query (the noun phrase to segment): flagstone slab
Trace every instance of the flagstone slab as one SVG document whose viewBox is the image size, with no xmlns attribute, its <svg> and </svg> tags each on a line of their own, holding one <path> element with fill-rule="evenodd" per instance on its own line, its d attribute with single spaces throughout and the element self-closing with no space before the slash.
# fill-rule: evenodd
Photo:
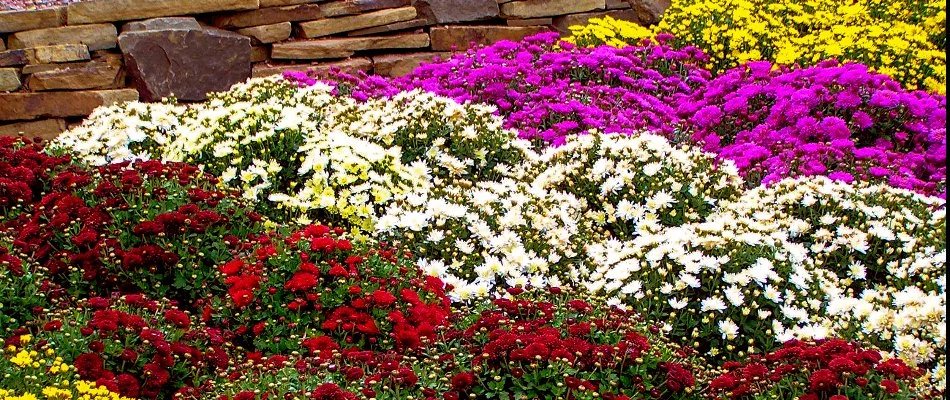
<svg viewBox="0 0 950 400">
<path fill-rule="evenodd" d="M 67 20 L 69 25 L 86 24 L 92 23 L 135 20 L 169 16 L 180 16 L 224 11 L 241 10 L 252 10 L 260 8 L 260 0 L 89 0 L 68 4 L 67 9 Z"/>
<path fill-rule="evenodd" d="M 0 121 L 11 121 L 61 117 L 86 117 L 97 107 L 119 103 L 138 100 L 138 92 L 134 89 L 118 89 L 112 90 L 76 91 L 56 92 L 18 93 L 0 94 Z"/>
<path fill-rule="evenodd" d="M 424 33 L 390 36 L 357 37 L 349 38 L 305 40 L 277 43 L 273 45 L 271 57 L 275 59 L 315 59 L 346 58 L 358 51 L 371 50 L 424 48 L 430 45 L 429 35 Z"/>
</svg>

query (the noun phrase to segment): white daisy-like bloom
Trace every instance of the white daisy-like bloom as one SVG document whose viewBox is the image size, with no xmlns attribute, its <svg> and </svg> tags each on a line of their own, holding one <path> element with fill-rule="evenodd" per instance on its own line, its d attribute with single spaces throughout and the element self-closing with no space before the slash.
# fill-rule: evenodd
<svg viewBox="0 0 950 400">
<path fill-rule="evenodd" d="M 862 280 L 866 279 L 866 269 L 863 263 L 858 261 L 854 261 L 848 268 L 848 272 L 852 279 L 858 280 Z"/>
<path fill-rule="evenodd" d="M 743 302 L 744 304 L 745 297 L 743 294 L 741 289 L 735 286 L 731 286 L 724 291 L 724 295 L 731 305 L 737 307 L 742 306 Z"/>
<path fill-rule="evenodd" d="M 701 283 L 700 279 L 693 275 L 686 273 L 681 273 L 678 277 L 680 282 L 685 286 L 693 288 L 697 288 L 701 287 Z"/>
<path fill-rule="evenodd" d="M 718 327 L 723 339 L 730 341 L 735 340 L 738 335 L 739 331 L 739 327 L 732 320 L 727 318 L 718 322 Z"/>
<path fill-rule="evenodd" d="M 663 168 L 662 164 L 655 162 L 649 163 L 643 166 L 641 170 L 647 176 L 654 176 Z"/>
<path fill-rule="evenodd" d="M 618 204 L 616 208 L 615 214 L 617 218 L 624 220 L 638 219 L 636 214 L 638 210 L 635 204 L 626 199 L 622 199 Z"/>
<path fill-rule="evenodd" d="M 772 279 L 778 280 L 778 276 L 774 271 L 774 265 L 772 261 L 766 258 L 758 258 L 755 263 L 746 270 L 749 277 L 756 281 L 759 285 L 764 285 L 768 284 L 769 280 Z"/>
<path fill-rule="evenodd" d="M 727 309 L 726 303 L 719 297 L 709 297 L 701 301 L 701 311 L 706 312 L 712 311 L 721 312 Z"/>
<path fill-rule="evenodd" d="M 672 297 L 667 300 L 670 305 L 673 309 L 678 310 L 685 308 L 688 304 L 688 300 L 681 300 L 674 297 Z"/>
</svg>

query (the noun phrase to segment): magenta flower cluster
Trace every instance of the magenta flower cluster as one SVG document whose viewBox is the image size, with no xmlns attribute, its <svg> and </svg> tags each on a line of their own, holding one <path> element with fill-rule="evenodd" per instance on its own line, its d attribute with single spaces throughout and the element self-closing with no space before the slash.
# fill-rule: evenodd
<svg viewBox="0 0 950 400">
<path fill-rule="evenodd" d="M 852 63 L 841 65 L 834 61 L 827 61 L 810 68 L 791 70 L 773 67 L 770 62 L 755 62 L 727 71 L 688 99 L 676 105 L 678 115 L 685 121 L 684 130 L 690 133 L 692 142 L 735 162 L 749 181 L 767 183 L 791 176 L 826 175 L 834 179 L 849 182 L 855 180 L 882 181 L 894 186 L 931 194 L 945 195 L 946 169 L 946 97 L 923 92 L 903 90 L 898 83 L 885 75 L 869 72 L 866 66 Z"/>
<path fill-rule="evenodd" d="M 441 63 L 424 64 L 407 76 L 390 80 L 376 76 L 336 74 L 326 78 L 343 83 L 356 99 L 392 95 L 400 91 L 419 88 L 462 102 L 480 102 L 495 105 L 506 118 L 506 127 L 519 129 L 521 137 L 542 143 L 561 144 L 568 135 L 595 129 L 610 133 L 631 133 L 646 130 L 672 134 L 681 121 L 677 115 L 675 105 L 708 83 L 711 73 L 697 66 L 705 62 L 706 57 L 700 50 L 690 47 L 677 50 L 665 45 L 617 49 L 612 47 L 578 48 L 566 43 L 560 43 L 557 33 L 547 33 L 527 38 L 521 42 L 503 41 L 494 45 L 471 50 Z M 310 78 L 289 72 L 290 77 L 306 80 Z"/>
<path fill-rule="evenodd" d="M 508 41 L 458 54 L 445 61 L 424 64 L 407 76 L 392 79 L 362 74 L 355 76 L 337 72 L 315 76 L 288 72 L 285 77 L 308 85 L 324 79 L 358 100 L 389 96 L 404 90 L 422 89 L 463 102 L 470 101 L 495 105 L 509 127 L 519 130 L 521 137 L 542 145 L 560 145 L 567 136 L 595 129 L 609 133 L 655 132 L 677 143 L 692 143 L 735 162 L 750 185 L 773 182 L 786 177 L 824 175 L 842 181 L 867 180 L 946 197 L 946 96 L 902 89 L 898 83 L 859 64 L 840 64 L 831 60 L 809 68 L 791 70 L 756 61 L 727 71 L 716 77 L 702 67 L 708 57 L 695 47 L 674 48 L 667 45 L 670 35 L 660 35 L 658 42 L 618 49 L 608 46 L 581 48 L 559 41 L 557 34 L 540 34 L 517 43 Z"/>
</svg>

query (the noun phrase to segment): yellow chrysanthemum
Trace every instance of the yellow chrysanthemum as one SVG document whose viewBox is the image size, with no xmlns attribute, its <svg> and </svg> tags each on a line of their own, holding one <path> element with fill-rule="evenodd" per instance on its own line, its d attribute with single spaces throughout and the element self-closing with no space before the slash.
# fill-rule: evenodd
<svg viewBox="0 0 950 400">
<path fill-rule="evenodd" d="M 564 40 L 582 46 L 609 45 L 619 47 L 638 43 L 661 32 L 674 34 L 674 45 L 694 45 L 711 56 L 709 67 L 715 74 L 748 61 L 765 60 L 788 66 L 808 66 L 827 59 L 862 63 L 879 72 L 890 75 L 909 89 L 921 88 L 944 94 L 946 83 L 946 57 L 945 2 L 932 0 L 859 0 L 851 3 L 834 0 L 674 0 L 660 22 L 651 30 L 633 23 L 609 18 L 591 19 L 587 25 L 570 27 L 572 36 Z"/>
</svg>

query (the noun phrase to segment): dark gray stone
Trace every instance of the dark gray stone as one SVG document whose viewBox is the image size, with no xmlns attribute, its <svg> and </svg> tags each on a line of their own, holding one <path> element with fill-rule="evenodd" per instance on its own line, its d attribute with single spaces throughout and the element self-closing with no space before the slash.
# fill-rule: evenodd
<svg viewBox="0 0 950 400">
<path fill-rule="evenodd" d="M 637 22 L 644 25 L 652 25 L 658 23 L 661 19 L 664 13 L 671 5 L 671 0 L 627 0 L 636 15 Z"/>
<path fill-rule="evenodd" d="M 123 32 L 119 37 L 119 45 L 124 55 L 127 72 L 143 101 L 156 101 L 173 94 L 181 101 L 204 101 L 207 97 L 207 93 L 227 90 L 234 84 L 244 81 L 251 76 L 251 42 L 248 37 L 224 30 L 213 28 L 188 29 L 179 22 L 167 21 L 152 24 L 160 28 Z"/>
<path fill-rule="evenodd" d="M 0 67 L 4 67 L 17 66 L 28 64 L 29 60 L 29 55 L 26 50 L 22 49 L 13 49 L 15 50 L 0 51 Z"/>
<path fill-rule="evenodd" d="M 440 24 L 477 21 L 491 19 L 499 17 L 500 9 L 498 3 L 494 0 L 414 0 L 413 3 L 417 8 L 421 14 L 435 21 Z"/>
</svg>

